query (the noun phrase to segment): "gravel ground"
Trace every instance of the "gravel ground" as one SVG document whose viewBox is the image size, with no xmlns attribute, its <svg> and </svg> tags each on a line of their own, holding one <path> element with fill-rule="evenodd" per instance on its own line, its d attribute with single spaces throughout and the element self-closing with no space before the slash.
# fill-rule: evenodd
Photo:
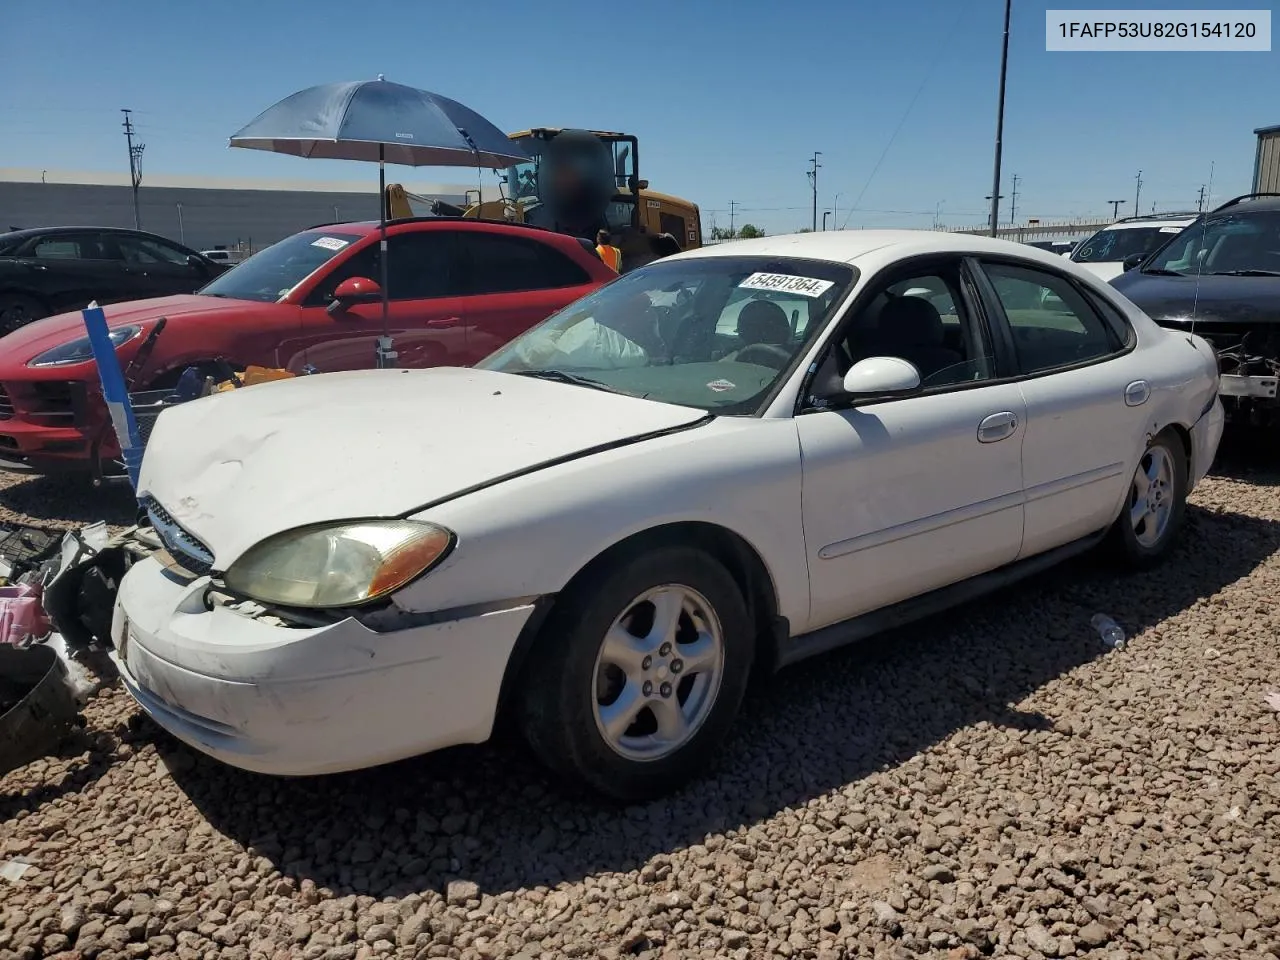
<svg viewBox="0 0 1280 960">
<path fill-rule="evenodd" d="M 271 780 L 223 768 L 178 746 L 138 714 L 124 694 L 110 689 L 89 704 L 85 734 L 60 757 L 34 763 L 0 780 L 0 859 L 22 856 L 34 864 L 17 883 L 0 879 L 0 958 L 499 957 L 978 957 L 1280 957 L 1280 717 L 1263 699 L 1280 685 L 1280 462 L 1246 470 L 1228 458 L 1226 468 L 1197 491 L 1178 556 L 1160 571 L 1119 579 L 1087 558 L 945 618 L 791 669 L 749 697 L 737 734 L 708 778 L 666 802 L 617 810 L 560 790 L 512 746 L 461 749 L 363 774 L 302 781 Z M 0 492 L 0 500 L 23 513 L 74 518 L 100 516 L 100 496 L 30 480 Z M 1104 654 L 1087 621 L 1098 610 L 1113 614 L 1132 635 L 1128 650 Z M 128 522 L 128 498 L 116 495 L 113 520 Z"/>
</svg>

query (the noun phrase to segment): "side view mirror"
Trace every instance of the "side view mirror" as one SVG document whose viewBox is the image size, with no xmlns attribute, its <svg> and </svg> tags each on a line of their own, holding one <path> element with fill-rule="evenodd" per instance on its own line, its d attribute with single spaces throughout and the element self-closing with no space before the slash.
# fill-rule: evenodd
<svg viewBox="0 0 1280 960">
<path fill-rule="evenodd" d="M 1147 258 L 1147 254 L 1137 253 L 1126 257 L 1122 262 L 1124 271 L 1127 272 L 1139 266 Z"/>
<path fill-rule="evenodd" d="M 212 261 L 203 258 L 196 254 L 189 254 L 186 259 L 187 265 L 193 269 L 202 272 L 211 272 Z"/>
<path fill-rule="evenodd" d="M 357 276 L 348 278 L 338 284 L 326 309 L 329 314 L 333 315 L 357 304 L 375 302 L 381 299 L 382 293 L 380 286 L 375 282 L 367 278 Z"/>
<path fill-rule="evenodd" d="M 649 181 L 646 179 L 640 179 L 638 182 L 638 188 L 641 190 L 645 190 L 649 188 Z"/>
<path fill-rule="evenodd" d="M 844 392 L 853 396 L 867 396 L 890 397 L 906 396 L 918 391 L 921 386 L 921 378 L 918 369 L 909 361 L 896 357 L 868 357 L 854 364 L 844 375 L 842 385 Z"/>
</svg>

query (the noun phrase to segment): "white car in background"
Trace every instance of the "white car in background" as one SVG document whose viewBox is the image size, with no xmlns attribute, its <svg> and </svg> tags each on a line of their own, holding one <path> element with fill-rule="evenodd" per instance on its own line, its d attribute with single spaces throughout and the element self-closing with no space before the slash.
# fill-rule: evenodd
<svg viewBox="0 0 1280 960">
<path fill-rule="evenodd" d="M 754 665 L 775 668 L 962 602 L 1108 539 L 1121 558 L 1140 566 L 1166 559 L 1183 524 L 1185 499 L 1213 461 L 1223 425 L 1214 352 L 1200 338 L 1163 330 L 1102 281 L 1050 254 L 1008 241 L 956 234 L 871 230 L 774 237 L 716 245 L 655 261 L 575 302 L 471 369 L 381 370 L 316 375 L 210 396 L 161 414 L 147 448 L 138 492 L 166 549 L 135 563 L 121 581 L 111 636 L 126 688 L 158 724 L 197 749 L 236 766 L 277 775 L 309 775 L 367 767 L 490 736 L 499 713 L 511 716 L 549 767 L 624 801 L 656 796 L 703 772 L 733 722 Z"/>
<path fill-rule="evenodd" d="M 1126 261 L 1131 266 L 1140 262 L 1171 238 L 1199 219 L 1197 213 L 1153 215 L 1123 218 L 1103 228 L 1081 243 L 1071 252 L 1070 259 L 1106 282 L 1126 271 Z"/>
</svg>

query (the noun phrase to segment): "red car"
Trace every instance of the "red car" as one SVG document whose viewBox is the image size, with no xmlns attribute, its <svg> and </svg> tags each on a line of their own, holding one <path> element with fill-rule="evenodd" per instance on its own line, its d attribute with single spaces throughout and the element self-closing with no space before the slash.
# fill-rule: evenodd
<svg viewBox="0 0 1280 960">
<path fill-rule="evenodd" d="M 378 224 L 365 222 L 327 225 L 304 231 L 268 247 L 192 294 L 129 302 L 103 308 L 132 392 L 171 387 L 186 368 L 224 361 L 237 369 L 252 364 L 300 371 L 309 365 L 322 372 L 373 367 L 382 324 Z M 527 226 L 449 217 L 392 221 L 388 227 L 389 325 L 401 368 L 472 364 L 544 318 L 617 276 L 587 241 Z M 79 312 L 40 319 L 0 338 L 0 469 L 31 473 L 81 470 L 118 472 L 119 450 L 100 393 L 100 382 Z M 135 358 L 162 316 L 166 324 L 138 363 Z"/>
</svg>

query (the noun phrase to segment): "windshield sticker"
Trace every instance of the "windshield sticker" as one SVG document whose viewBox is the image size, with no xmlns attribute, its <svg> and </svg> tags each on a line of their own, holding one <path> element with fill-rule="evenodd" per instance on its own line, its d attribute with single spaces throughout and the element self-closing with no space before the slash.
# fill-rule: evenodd
<svg viewBox="0 0 1280 960">
<path fill-rule="evenodd" d="M 707 388 L 718 393 L 734 389 L 737 385 L 725 379 L 719 379 L 706 384 Z"/>
<path fill-rule="evenodd" d="M 742 289 L 763 290 L 795 293 L 812 298 L 819 297 L 834 285 L 835 282 L 812 278 L 790 275 L 758 272 L 749 276 L 737 286 Z"/>
<path fill-rule="evenodd" d="M 1183 228 L 1178 226 L 1166 226 L 1159 229 L 1161 233 L 1177 233 L 1181 232 Z"/>
<path fill-rule="evenodd" d="M 330 237 L 321 237 L 311 243 L 311 246 L 335 251 L 340 250 L 349 244 L 349 242 L 338 238 Z"/>
</svg>

